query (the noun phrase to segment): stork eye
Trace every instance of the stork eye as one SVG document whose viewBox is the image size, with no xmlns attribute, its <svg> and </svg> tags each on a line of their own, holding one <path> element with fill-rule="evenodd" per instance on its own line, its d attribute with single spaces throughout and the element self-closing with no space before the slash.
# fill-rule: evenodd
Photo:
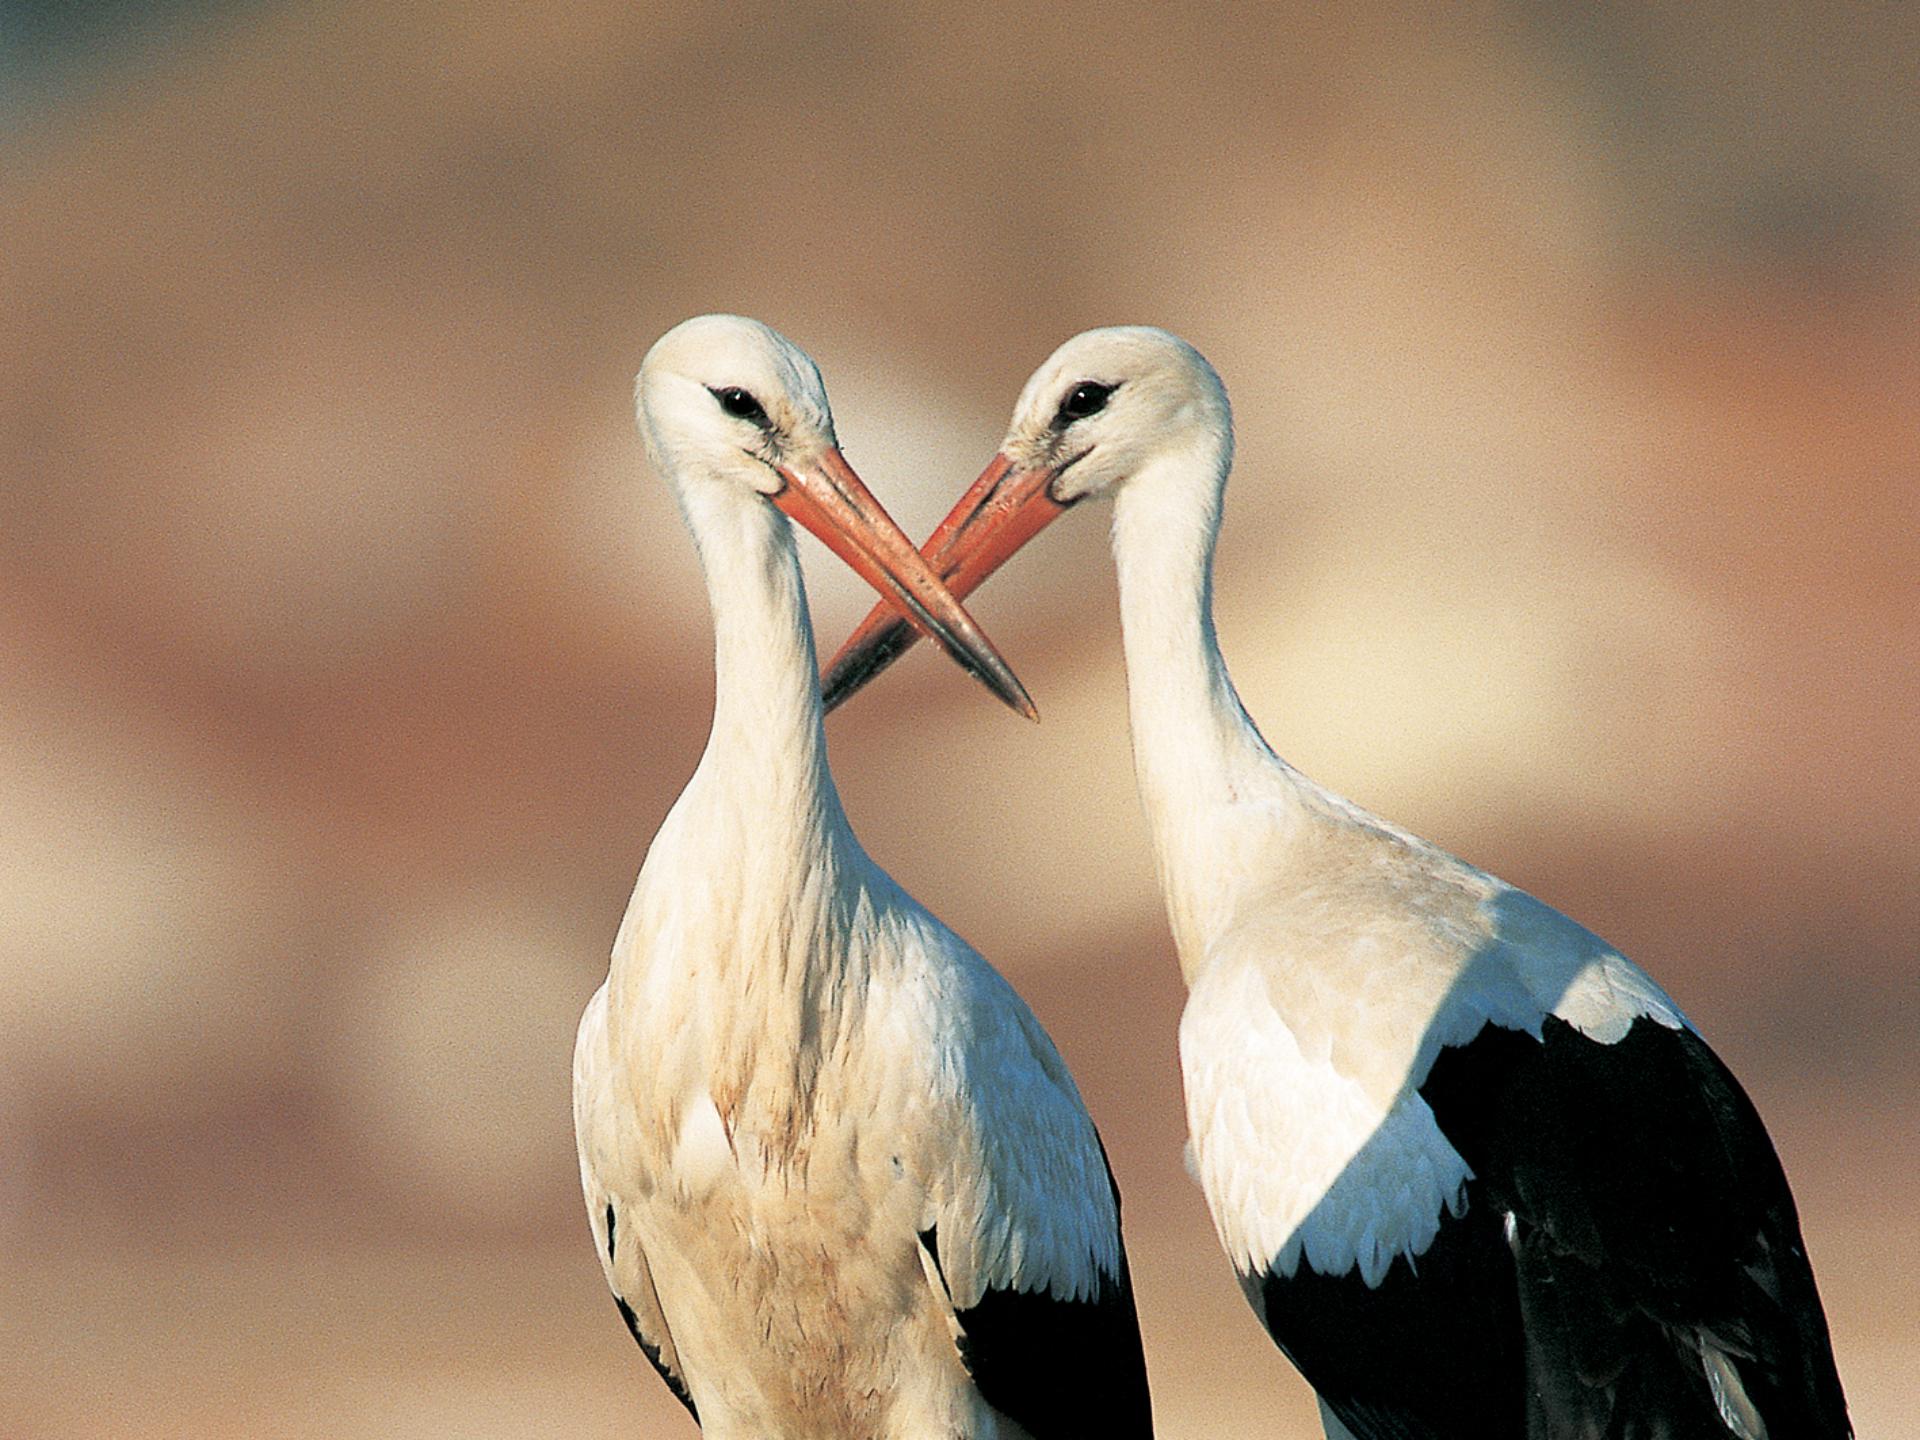
<svg viewBox="0 0 1920 1440">
<path fill-rule="evenodd" d="M 749 391 L 739 387 L 708 388 L 725 413 L 733 417 L 749 421 L 764 429 L 769 426 L 770 420 L 763 406 Z"/>
<path fill-rule="evenodd" d="M 1055 419 L 1055 425 L 1062 428 L 1074 422 L 1096 414 L 1104 409 L 1117 386 L 1088 381 L 1078 383 L 1062 401 Z"/>
</svg>

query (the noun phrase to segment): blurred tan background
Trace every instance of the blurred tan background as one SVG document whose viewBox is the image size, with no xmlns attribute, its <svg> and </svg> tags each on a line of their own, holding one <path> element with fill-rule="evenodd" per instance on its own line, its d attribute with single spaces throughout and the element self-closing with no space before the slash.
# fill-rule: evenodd
<svg viewBox="0 0 1920 1440">
<path fill-rule="evenodd" d="M 1920 12 L 1902 5 L 1343 7 L 661 4 L 11 4 L 0 6 L 0 1422 L 1 1438 L 691 1436 L 623 1330 L 594 1263 L 577 1193 L 567 1096 L 570 1043 L 651 833 L 699 754 L 710 704 L 710 631 L 689 543 L 631 428 L 629 380 L 650 340 L 687 314 L 724 307 L 770 320 L 821 361 L 850 455 L 908 530 L 922 535 L 990 453 L 1024 376 L 1060 340 L 1091 323 L 1162 323 L 1205 349 L 1233 390 L 1242 442 L 1219 565 L 1219 627 L 1243 694 L 1277 749 L 1312 774 L 1566 908 L 1656 971 L 1752 1089 L 1794 1180 L 1861 1436 L 1899 1438 L 1920 1410 L 1920 956 Z M 1163 1435 L 1316 1435 L 1309 1397 L 1245 1310 L 1179 1160 L 1178 983 L 1134 805 L 1105 520 L 1061 524 L 974 603 L 1047 713 L 1028 728 L 924 652 L 831 722 L 836 772 L 869 850 L 1015 979 L 1067 1050 L 1120 1172 Z M 820 628 L 831 645 L 866 607 L 858 581 L 805 541 Z"/>
</svg>

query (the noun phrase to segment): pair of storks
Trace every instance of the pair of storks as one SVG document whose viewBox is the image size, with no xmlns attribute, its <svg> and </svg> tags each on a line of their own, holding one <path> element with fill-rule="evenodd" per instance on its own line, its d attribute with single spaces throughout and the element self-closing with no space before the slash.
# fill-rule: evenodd
<svg viewBox="0 0 1920 1440">
<path fill-rule="evenodd" d="M 983 958 L 891 882 L 853 837 L 827 767 L 820 682 L 789 515 L 814 531 L 884 596 L 824 681 L 830 707 L 924 632 L 1019 710 L 1032 702 L 958 601 L 1051 519 L 1087 498 L 1111 496 L 1137 777 L 1189 999 L 1179 1027 L 1191 1160 L 1230 1262 L 1260 1321 L 1313 1387 L 1334 1440 L 1803 1440 L 1851 1433 L 1826 1327 L 1786 1180 L 1753 1106 L 1671 999 L 1631 962 L 1557 911 L 1314 784 L 1271 752 L 1237 698 L 1212 630 L 1210 570 L 1233 439 L 1225 388 L 1200 353 L 1162 330 L 1096 329 L 1065 344 L 1029 380 L 997 457 L 919 554 L 842 459 L 819 372 L 803 352 L 758 322 L 714 315 L 682 323 L 652 347 L 636 382 L 640 428 L 693 533 L 711 596 L 718 668 L 713 732 L 697 770 L 655 837 L 575 1049 L 575 1120 L 592 1232 L 621 1312 L 652 1363 L 709 1436 L 838 1440 L 1150 1436 L 1148 1387 L 1114 1184 L 1100 1140 L 1061 1057 L 1023 1001 Z"/>
</svg>

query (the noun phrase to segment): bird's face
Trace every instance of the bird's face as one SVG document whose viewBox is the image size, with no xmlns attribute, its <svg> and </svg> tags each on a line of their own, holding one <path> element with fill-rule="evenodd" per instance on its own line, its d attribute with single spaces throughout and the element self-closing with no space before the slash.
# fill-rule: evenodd
<svg viewBox="0 0 1920 1440">
<path fill-rule="evenodd" d="M 1164 331 L 1145 327 L 1119 327 L 1087 331 L 1064 344 L 1034 373 L 1023 390 L 999 452 L 922 548 L 956 596 L 965 597 L 1054 519 L 1085 498 L 1114 494 L 1165 459 L 1202 453 L 1217 454 L 1231 445 L 1231 415 L 1223 386 L 1207 361 L 1187 343 Z M 828 668 L 823 688 L 829 710 L 845 699 L 911 644 L 911 634 L 877 609 L 845 643 Z"/>
<path fill-rule="evenodd" d="M 708 314 L 685 322 L 666 333 L 649 351 L 636 382 L 637 407 L 650 456 L 661 470 L 681 481 L 697 476 L 750 488 L 771 497 L 793 482 L 790 472 L 838 449 L 830 407 L 818 369 L 802 350 L 765 325 L 743 317 Z"/>
<path fill-rule="evenodd" d="M 804 352 L 766 325 L 737 316 L 709 315 L 684 322 L 655 342 L 636 379 L 637 409 L 649 456 L 688 501 L 700 487 L 713 487 L 777 507 L 819 537 L 918 630 L 939 640 L 951 657 L 1015 710 L 1037 719 L 1032 701 L 1004 660 L 865 486 L 838 449 L 830 407 L 818 369 Z"/>
<path fill-rule="evenodd" d="M 1032 476 L 1053 503 L 1063 508 L 1087 497 L 1110 494 L 1160 457 L 1214 437 L 1231 427 L 1222 386 L 1209 365 L 1191 346 L 1165 331 L 1144 327 L 1116 327 L 1087 331 L 1064 344 L 1034 373 L 1022 391 L 1000 453 L 1011 475 Z"/>
</svg>

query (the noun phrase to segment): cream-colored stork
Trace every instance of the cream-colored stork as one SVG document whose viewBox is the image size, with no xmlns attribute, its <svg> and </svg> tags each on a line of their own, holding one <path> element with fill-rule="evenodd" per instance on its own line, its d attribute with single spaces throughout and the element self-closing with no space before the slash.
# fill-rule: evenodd
<svg viewBox="0 0 1920 1440">
<path fill-rule="evenodd" d="M 1735 1080 L 1658 985 L 1600 939 L 1549 907 L 1318 786 L 1274 756 L 1240 704 L 1217 646 L 1211 614 L 1211 564 L 1233 444 L 1229 403 L 1215 372 L 1191 346 L 1157 329 L 1123 328 L 1086 332 L 1059 349 L 1025 386 L 1000 454 L 927 544 L 927 553 L 961 597 L 1067 506 L 1111 494 L 1136 772 L 1189 999 L 1180 1026 L 1191 1163 L 1248 1300 L 1318 1394 L 1328 1435 L 1369 1440 L 1837 1439 L 1851 1430 L 1789 1188 L 1762 1123 Z M 841 700 L 912 638 L 878 608 L 829 671 L 829 700 Z"/>
<path fill-rule="evenodd" d="M 1146 1378 L 1114 1187 L 1101 1143 L 1060 1056 L 1024 1002 L 973 950 L 897 887 L 854 839 L 828 769 L 812 639 L 789 514 L 807 524 L 1012 704 L 1031 710 L 1017 681 L 841 458 L 819 372 L 800 350 L 756 321 L 709 315 L 675 327 L 650 350 L 636 383 L 640 424 L 654 465 L 672 484 L 700 553 L 715 622 L 717 684 L 712 735 L 695 773 L 655 836 L 613 947 L 609 976 L 584 1013 L 575 1051 L 575 1122 L 589 1219 L 608 1282 L 635 1339 L 708 1436 L 753 1440 L 950 1440 L 1151 1435 Z"/>
</svg>

